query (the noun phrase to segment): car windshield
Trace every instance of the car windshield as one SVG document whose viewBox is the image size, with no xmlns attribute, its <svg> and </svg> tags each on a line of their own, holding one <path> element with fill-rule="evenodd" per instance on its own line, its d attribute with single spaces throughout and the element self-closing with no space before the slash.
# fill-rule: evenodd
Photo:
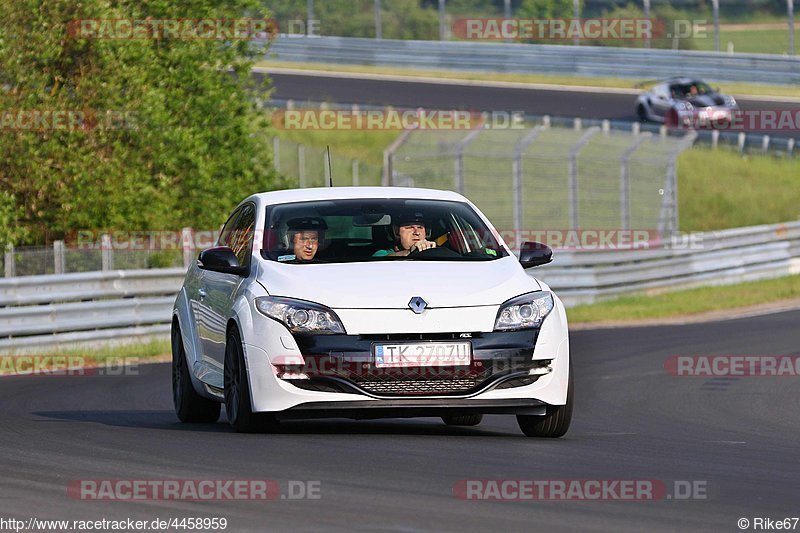
<svg viewBox="0 0 800 533">
<path fill-rule="evenodd" d="M 699 81 L 695 81 L 687 84 L 681 84 L 672 86 L 672 90 L 677 98 L 689 98 L 700 95 L 709 95 L 714 93 L 714 91 L 710 86 L 703 82 Z"/>
<path fill-rule="evenodd" d="M 265 259 L 287 263 L 330 263 L 362 261 L 429 260 L 450 261 L 485 261 L 494 260 L 508 255 L 491 230 L 467 203 L 435 200 L 401 199 L 344 199 L 290 203 L 271 206 L 267 208 L 262 255 Z M 402 245 L 424 240 L 428 249 L 418 250 Z M 401 230 L 415 235 L 400 238 Z"/>
</svg>

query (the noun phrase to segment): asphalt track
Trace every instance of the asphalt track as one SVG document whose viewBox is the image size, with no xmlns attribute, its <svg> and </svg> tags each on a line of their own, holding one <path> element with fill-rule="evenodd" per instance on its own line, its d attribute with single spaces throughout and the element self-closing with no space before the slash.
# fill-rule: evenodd
<svg viewBox="0 0 800 533">
<path fill-rule="evenodd" d="M 346 104 L 389 105 L 412 108 L 421 107 L 432 109 L 459 109 L 475 111 L 490 111 L 523 112 L 528 114 L 635 121 L 635 95 L 610 92 L 601 90 L 594 92 L 531 88 L 520 88 L 453 85 L 426 82 L 349 78 L 278 73 L 270 73 L 273 89 L 271 97 L 277 99 L 293 99 L 297 101 L 327 101 Z M 800 110 L 800 103 L 765 99 L 736 98 L 742 110 L 786 109 Z M 254 73 L 255 78 L 261 78 L 263 74 Z"/>
<path fill-rule="evenodd" d="M 737 531 L 738 518 L 769 517 L 775 519 L 800 515 L 800 408 L 800 380 L 795 377 L 755 377 L 731 379 L 672 377 L 662 368 L 666 358 L 676 354 L 734 354 L 797 355 L 800 351 L 800 311 L 696 325 L 576 331 L 571 334 L 576 381 L 576 410 L 571 431 L 561 440 L 538 440 L 522 437 L 513 417 L 489 416 L 476 428 L 449 428 L 436 419 L 368 421 L 292 421 L 278 434 L 246 435 L 233 433 L 224 421 L 211 425 L 181 425 L 172 413 L 169 364 L 141 366 L 136 376 L 14 377 L 0 379 L 0 473 L 0 518 L 108 519 L 193 516 L 228 518 L 228 531 L 294 530 L 398 531 Z M 87 479 L 256 479 L 320 481 L 320 500 L 91 502 L 72 499 L 65 490 L 70 480 Z M 701 481 L 707 483 L 707 499 L 687 501 L 466 501 L 453 497 L 453 484 L 463 479 L 640 479 Z"/>
</svg>

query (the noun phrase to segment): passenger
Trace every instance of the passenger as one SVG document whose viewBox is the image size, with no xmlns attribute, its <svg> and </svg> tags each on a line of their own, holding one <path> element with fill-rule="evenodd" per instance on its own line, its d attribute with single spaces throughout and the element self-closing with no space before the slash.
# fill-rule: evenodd
<svg viewBox="0 0 800 533">
<path fill-rule="evenodd" d="M 310 261 L 314 259 L 319 247 L 320 241 L 324 239 L 324 232 L 328 226 L 322 218 L 314 217 L 305 217 L 301 218 L 292 219 L 287 222 L 287 234 L 289 246 L 293 249 L 293 253 L 296 259 L 302 261 Z"/>
<path fill-rule="evenodd" d="M 415 251 L 421 251 L 436 247 L 436 243 L 426 239 L 426 227 L 423 213 L 417 212 L 402 213 L 398 216 L 393 218 L 393 227 L 396 240 L 395 246 L 391 249 L 378 250 L 373 255 L 374 257 L 391 256 L 406 256 Z"/>
</svg>

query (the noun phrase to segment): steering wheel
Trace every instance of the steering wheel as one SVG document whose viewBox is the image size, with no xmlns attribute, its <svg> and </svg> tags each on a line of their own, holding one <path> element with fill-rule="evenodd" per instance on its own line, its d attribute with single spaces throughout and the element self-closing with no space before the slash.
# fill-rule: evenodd
<svg viewBox="0 0 800 533">
<path fill-rule="evenodd" d="M 442 247 L 435 247 L 434 248 L 430 248 L 421 251 L 416 248 L 410 251 L 407 257 L 423 257 L 421 256 L 430 257 L 439 257 L 443 258 L 452 257 L 460 257 L 462 255 L 448 248 Z"/>
</svg>

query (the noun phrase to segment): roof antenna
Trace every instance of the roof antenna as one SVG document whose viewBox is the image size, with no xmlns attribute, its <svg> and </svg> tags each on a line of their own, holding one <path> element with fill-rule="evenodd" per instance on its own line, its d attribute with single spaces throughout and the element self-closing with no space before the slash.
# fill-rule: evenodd
<svg viewBox="0 0 800 533">
<path fill-rule="evenodd" d="M 326 145 L 327 156 L 328 168 L 328 186 L 333 188 L 332 171 L 331 157 L 330 150 L 330 146 Z"/>
</svg>

